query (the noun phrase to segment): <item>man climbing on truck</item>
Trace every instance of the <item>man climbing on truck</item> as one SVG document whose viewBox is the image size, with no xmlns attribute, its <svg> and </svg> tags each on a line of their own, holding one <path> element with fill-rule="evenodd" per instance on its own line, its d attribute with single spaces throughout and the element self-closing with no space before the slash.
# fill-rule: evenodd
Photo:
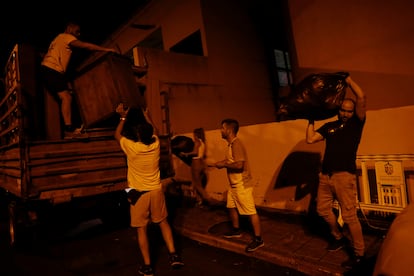
<svg viewBox="0 0 414 276">
<path fill-rule="evenodd" d="M 72 52 L 74 48 L 80 48 L 92 51 L 100 51 L 117 53 L 116 49 L 102 47 L 91 43 L 79 40 L 80 34 L 80 25 L 71 22 L 67 24 L 64 32 L 57 35 L 50 44 L 48 50 L 41 63 L 41 72 L 44 86 L 52 96 L 60 102 L 61 106 L 61 113 L 64 123 L 64 138 L 76 138 L 81 134 L 79 130 L 77 132 L 72 123 L 72 93 L 69 79 L 67 73 L 68 65 L 72 56 Z"/>
</svg>

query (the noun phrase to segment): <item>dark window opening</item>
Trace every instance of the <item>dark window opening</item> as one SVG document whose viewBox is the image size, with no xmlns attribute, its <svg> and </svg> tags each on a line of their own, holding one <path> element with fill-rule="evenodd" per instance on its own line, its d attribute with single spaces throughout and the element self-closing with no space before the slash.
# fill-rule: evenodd
<svg viewBox="0 0 414 276">
<path fill-rule="evenodd" d="M 140 55 L 137 52 L 137 47 L 148 48 L 158 49 L 163 50 L 163 42 L 161 28 L 159 28 L 153 32 L 129 51 L 125 53 L 125 56 L 128 57 L 135 66 L 146 66 L 146 62 L 145 57 L 141 56 L 140 57 L 138 61 L 136 57 Z"/>
<path fill-rule="evenodd" d="M 289 86 L 293 84 L 292 75 L 292 71 L 290 62 L 289 53 L 281 50 L 274 49 L 275 67 L 276 67 L 278 83 L 280 87 L 284 87 Z"/>
<path fill-rule="evenodd" d="M 201 33 L 199 30 L 192 34 L 182 40 L 170 48 L 170 52 L 189 54 L 193 55 L 202 56 L 204 55 L 202 46 Z"/>
<path fill-rule="evenodd" d="M 147 37 L 135 46 L 157 49 L 163 50 L 164 48 L 162 35 L 161 28 L 159 28 L 153 32 Z"/>
</svg>

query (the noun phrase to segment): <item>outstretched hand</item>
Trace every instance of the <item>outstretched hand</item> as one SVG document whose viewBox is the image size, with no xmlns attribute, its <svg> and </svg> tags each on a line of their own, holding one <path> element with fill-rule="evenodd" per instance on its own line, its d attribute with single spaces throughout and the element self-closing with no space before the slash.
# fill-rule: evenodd
<svg viewBox="0 0 414 276">
<path fill-rule="evenodd" d="M 121 53 L 117 50 L 112 48 L 108 48 L 108 52 L 115 53 L 115 54 L 119 54 Z"/>
<path fill-rule="evenodd" d="M 128 106 L 124 106 L 124 104 L 123 103 L 119 103 L 115 110 L 117 114 L 118 113 L 121 117 L 126 117 L 128 113 L 129 109 L 129 107 Z"/>
</svg>

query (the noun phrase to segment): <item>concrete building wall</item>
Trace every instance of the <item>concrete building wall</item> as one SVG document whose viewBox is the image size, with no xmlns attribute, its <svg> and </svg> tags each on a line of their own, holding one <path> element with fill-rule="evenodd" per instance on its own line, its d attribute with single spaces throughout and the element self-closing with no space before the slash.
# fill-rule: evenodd
<svg viewBox="0 0 414 276">
<path fill-rule="evenodd" d="M 211 162 L 222 159 L 225 146 L 218 129 L 220 120 L 225 117 L 235 117 L 241 124 L 240 137 L 247 147 L 256 188 L 255 197 L 257 204 L 261 206 L 307 212 L 314 202 L 318 161 L 322 155 L 324 144 L 308 145 L 304 142 L 306 120 L 275 122 L 269 73 L 262 39 L 250 20 L 247 1 L 195 0 L 155 0 L 131 22 L 146 24 L 154 24 L 162 28 L 165 51 L 148 50 L 147 100 L 156 123 L 161 125 L 165 115 L 160 107 L 163 102 L 162 91 L 168 95 L 171 132 L 175 135 L 181 134 L 191 136 L 192 128 L 203 127 L 207 130 L 208 156 Z M 411 35 L 414 28 L 413 17 L 414 13 L 413 4 L 402 0 L 393 1 L 351 0 L 344 2 L 325 0 L 289 0 L 290 51 L 295 82 L 310 73 L 348 71 L 366 92 L 368 99 L 367 121 L 358 154 L 367 155 L 406 155 L 414 155 L 412 123 L 414 100 L 412 88 L 414 70 L 413 53 L 414 39 Z M 170 47 L 198 28 L 201 32 L 204 58 L 167 52 Z M 116 42 L 125 53 L 148 35 L 149 31 L 124 27 L 118 34 L 114 34 L 110 43 Z M 208 192 L 219 199 L 224 199 L 227 182 L 225 171 L 213 169 L 209 171 Z M 178 178 L 191 179 L 190 168 L 177 158 L 174 163 Z M 410 195 L 414 198 L 412 161 L 408 161 L 405 183 Z"/>
<path fill-rule="evenodd" d="M 358 153 L 358 157 L 368 156 L 375 163 L 375 156 L 389 156 L 390 161 L 396 160 L 402 164 L 404 175 L 402 182 L 409 201 L 414 199 L 413 160 L 404 156 L 414 154 L 414 150 L 412 142 L 414 133 L 409 127 L 413 122 L 413 95 L 412 91 L 413 71 L 413 59 L 411 50 L 414 41 L 411 35 L 414 24 L 410 19 L 414 15 L 409 3 L 405 1 L 390 2 L 384 1 L 347 1 L 346 6 L 336 1 L 299 1 L 289 1 L 292 32 L 291 51 L 293 59 L 293 70 L 296 82 L 310 73 L 325 72 L 348 71 L 366 92 L 368 99 L 368 111 L 366 124 Z M 318 166 L 323 153 L 324 143 L 309 145 L 304 141 L 307 120 L 284 121 L 245 126 L 241 128 L 239 136 L 247 147 L 252 171 L 255 181 L 255 200 L 258 205 L 264 207 L 308 212 L 313 206 L 316 194 Z M 207 190 L 218 199 L 224 199 L 227 185 L 225 170 L 210 169 Z M 226 144 L 221 138 L 218 130 L 211 130 L 207 135 L 210 163 L 222 159 Z M 191 179 L 188 166 L 176 159 L 177 176 Z M 360 175 L 359 180 L 361 197 L 364 183 L 377 190 L 375 179 L 364 179 Z M 317 125 L 324 124 L 321 120 Z M 373 174 L 374 168 L 369 168 Z"/>
<path fill-rule="evenodd" d="M 393 1 L 384 1 L 368 0 L 364 1 L 350 0 L 345 2 L 324 0 L 289 0 L 289 7 L 293 39 L 292 43 L 295 60 L 295 72 L 298 79 L 311 72 L 322 72 L 349 71 L 365 90 L 368 98 L 368 109 L 376 109 L 396 107 L 414 104 L 413 82 L 414 78 L 414 54 L 411 50 L 414 46 L 414 38 L 412 34 L 414 30 L 414 2 L 401 0 Z"/>
<path fill-rule="evenodd" d="M 318 171 L 323 154 L 324 142 L 308 145 L 305 140 L 305 133 L 307 121 L 303 119 L 245 126 L 240 128 L 238 137 L 243 141 L 247 151 L 255 189 L 254 193 L 256 204 L 261 207 L 289 210 L 299 212 L 309 212 L 314 206 L 318 182 Z M 414 162 L 412 158 L 404 159 L 403 155 L 414 155 L 414 132 L 408 131 L 402 120 L 414 114 L 414 105 L 402 107 L 368 111 L 366 123 L 358 152 L 358 157 L 369 156 L 375 162 L 374 156 L 389 155 L 389 161 L 401 162 L 404 175 L 402 182 L 407 191 L 408 200 L 414 200 Z M 220 130 L 212 130 L 206 132 L 207 162 L 212 163 L 223 159 L 228 144 L 221 137 Z M 225 170 L 210 168 L 207 172 L 209 180 L 206 189 L 214 197 L 224 201 L 228 184 Z M 174 164 L 177 179 L 191 181 L 191 168 L 178 158 L 174 158 Z M 373 189 L 377 189 L 375 179 L 365 180 L 360 174 L 359 179 L 360 193 L 364 189 L 363 181 Z M 331 119 L 319 121 L 314 126 L 318 127 Z M 184 133 L 185 136 L 192 137 L 192 133 Z M 357 169 L 362 170 L 359 164 Z"/>
<path fill-rule="evenodd" d="M 107 43 L 118 45 L 122 52 L 126 52 L 143 40 L 156 28 L 161 27 L 164 51 L 157 52 L 150 49 L 147 51 L 148 69 L 146 96 L 156 124 L 161 126 L 165 116 L 160 108 L 163 100 L 159 95 L 163 92 L 168 93 L 171 130 L 174 134 L 191 131 L 194 127 L 203 127 L 207 129 L 215 129 L 223 117 L 237 117 L 243 125 L 271 122 L 275 120 L 275 109 L 265 57 L 262 43 L 255 30 L 249 12 L 248 1 L 192 0 L 173 1 L 169 0 L 152 0 L 150 4 L 128 23 L 111 36 Z M 204 57 L 172 53 L 168 52 L 171 47 L 198 29 L 201 34 Z M 142 30 L 130 27 L 134 24 L 153 24 L 158 26 L 152 30 Z"/>
<path fill-rule="evenodd" d="M 152 0 L 140 11 L 134 16 L 123 26 L 122 26 L 107 39 L 106 44 L 118 45 L 122 53 L 126 53 L 139 43 L 145 39 L 158 28 L 161 28 L 163 38 L 164 50 L 168 51 L 169 48 L 190 34 L 199 29 L 203 32 L 203 25 L 199 0 Z M 153 28 L 144 28 L 134 27 L 134 25 L 153 25 Z"/>
</svg>

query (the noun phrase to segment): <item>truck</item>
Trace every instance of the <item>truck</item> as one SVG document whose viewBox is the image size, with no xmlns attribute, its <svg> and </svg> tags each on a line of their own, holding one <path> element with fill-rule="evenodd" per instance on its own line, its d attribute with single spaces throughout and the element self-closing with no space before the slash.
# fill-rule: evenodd
<svg viewBox="0 0 414 276">
<path fill-rule="evenodd" d="M 137 84 L 137 80 L 146 74 L 146 68 L 134 66 L 127 57 L 116 54 L 103 54 L 92 59 L 77 70 L 72 82 L 75 98 L 74 111 L 88 137 L 80 139 L 62 139 L 59 105 L 43 87 L 39 79 L 40 56 L 34 47 L 24 44 L 16 44 L 10 55 L 5 68 L 0 104 L 0 191 L 4 200 L 0 206 L 7 206 L 9 241 L 12 246 L 25 231 L 26 226 L 35 224 L 39 219 L 41 210 L 76 200 L 103 197 L 114 202 L 115 209 L 128 206 L 124 190 L 127 186 L 126 175 L 127 166 L 125 156 L 114 137 L 114 131 L 119 119 L 114 111 L 116 106 L 120 102 L 133 106 L 141 107 L 145 105 L 145 98 L 139 91 L 146 88 Z M 169 135 L 160 135 L 161 151 L 160 166 L 163 179 L 173 175 L 170 159 Z"/>
</svg>

